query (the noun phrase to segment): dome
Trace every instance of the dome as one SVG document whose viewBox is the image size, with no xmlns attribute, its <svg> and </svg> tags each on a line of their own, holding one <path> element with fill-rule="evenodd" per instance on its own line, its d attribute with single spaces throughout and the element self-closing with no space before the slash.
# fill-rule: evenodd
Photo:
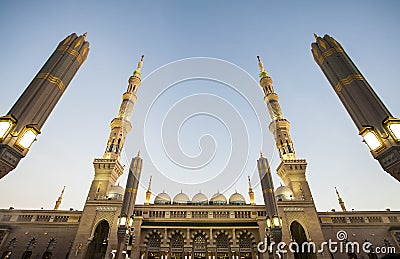
<svg viewBox="0 0 400 259">
<path fill-rule="evenodd" d="M 229 200 L 229 204 L 236 205 L 245 205 L 246 203 L 245 198 L 240 193 L 236 192 L 230 196 Z"/>
<path fill-rule="evenodd" d="M 227 204 L 227 200 L 225 196 L 222 194 L 218 192 L 215 194 L 214 194 L 210 200 L 210 204 L 213 205 L 225 205 Z"/>
<path fill-rule="evenodd" d="M 159 194 L 155 197 L 154 202 L 154 204 L 171 204 L 171 199 L 169 195 L 167 193 L 163 192 Z"/>
<path fill-rule="evenodd" d="M 276 189 L 275 194 L 276 199 L 280 201 L 288 200 L 292 200 L 294 197 L 293 191 L 288 187 L 284 186 L 281 186 Z"/>
<path fill-rule="evenodd" d="M 118 198 L 122 198 L 124 194 L 124 188 L 118 185 L 116 186 L 111 186 L 108 193 L 108 198 L 113 199 Z"/>
<path fill-rule="evenodd" d="M 173 204 L 186 204 L 190 203 L 190 199 L 189 198 L 186 194 L 181 191 L 181 193 L 179 193 L 175 196 L 173 200 Z"/>
<path fill-rule="evenodd" d="M 208 203 L 208 199 L 205 194 L 204 194 L 200 192 L 198 193 L 197 194 L 193 196 L 192 200 L 192 204 L 199 205 L 207 205 Z"/>
</svg>

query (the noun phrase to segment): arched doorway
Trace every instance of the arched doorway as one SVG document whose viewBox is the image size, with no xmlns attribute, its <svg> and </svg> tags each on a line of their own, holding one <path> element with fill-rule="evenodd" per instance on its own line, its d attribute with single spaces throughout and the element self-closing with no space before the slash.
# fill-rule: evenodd
<svg viewBox="0 0 400 259">
<path fill-rule="evenodd" d="M 94 233 L 93 238 L 88 247 L 88 249 L 85 258 L 88 259 L 102 259 L 106 258 L 106 252 L 108 243 L 109 225 L 107 221 L 106 220 L 102 220 L 97 226 Z"/>
<path fill-rule="evenodd" d="M 239 239 L 238 237 L 239 245 L 239 258 L 247 259 L 251 259 L 253 258 L 252 256 L 254 244 L 254 237 L 251 232 L 249 232 L 246 230 L 245 230 L 240 233 L 239 234 Z"/>
<path fill-rule="evenodd" d="M 303 246 L 303 243 L 308 242 L 306 234 L 304 229 L 302 225 L 296 221 L 293 221 L 290 226 L 290 230 L 293 241 L 297 243 L 298 245 L 298 253 L 296 251 L 294 254 L 295 259 L 313 259 L 317 256 L 313 253 L 309 253 L 308 248 L 310 246 Z M 294 250 L 297 250 L 297 249 L 293 247 Z"/>
<path fill-rule="evenodd" d="M 155 231 L 151 233 L 149 238 L 148 241 L 148 259 L 159 259 L 161 258 L 161 254 L 160 250 L 161 242 L 162 239 L 160 235 L 157 231 Z"/>
</svg>

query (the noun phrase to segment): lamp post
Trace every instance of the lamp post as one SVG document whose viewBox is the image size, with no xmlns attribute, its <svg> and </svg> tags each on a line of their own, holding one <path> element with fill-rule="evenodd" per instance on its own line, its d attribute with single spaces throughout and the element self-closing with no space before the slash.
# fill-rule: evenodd
<svg viewBox="0 0 400 259">
<path fill-rule="evenodd" d="M 117 259 L 128 258 L 128 255 L 126 249 L 127 242 L 126 242 L 131 233 L 131 229 L 133 221 L 133 217 L 129 217 L 125 214 L 121 214 L 118 219 L 118 233 L 117 231 L 118 244 L 116 256 Z M 122 255 L 125 254 L 125 256 Z"/>
<path fill-rule="evenodd" d="M 267 216 L 266 220 L 266 224 L 267 228 L 266 227 L 267 245 L 267 250 L 269 254 L 269 256 L 273 258 L 273 252 L 272 241 L 276 244 L 282 241 L 282 218 L 280 217 L 276 214 L 275 214 L 271 217 Z"/>
</svg>

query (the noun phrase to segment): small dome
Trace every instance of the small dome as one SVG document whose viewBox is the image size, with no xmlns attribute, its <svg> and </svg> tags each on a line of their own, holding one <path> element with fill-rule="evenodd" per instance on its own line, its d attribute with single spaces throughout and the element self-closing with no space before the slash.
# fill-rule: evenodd
<svg viewBox="0 0 400 259">
<path fill-rule="evenodd" d="M 225 205 L 227 204 L 227 200 L 225 196 L 222 194 L 218 192 L 219 193 L 214 194 L 210 200 L 210 204 L 213 205 Z"/>
<path fill-rule="evenodd" d="M 229 204 L 236 205 L 245 205 L 246 203 L 245 198 L 240 193 L 236 192 L 230 196 L 229 200 Z"/>
<path fill-rule="evenodd" d="M 277 188 L 275 192 L 275 196 L 278 201 L 292 200 L 294 197 L 293 191 L 288 187 L 284 186 L 281 186 Z"/>
<path fill-rule="evenodd" d="M 192 204 L 199 205 L 207 205 L 208 203 L 208 199 L 205 194 L 204 194 L 200 192 L 198 193 L 197 194 L 193 196 L 192 200 Z"/>
<path fill-rule="evenodd" d="M 108 193 L 108 198 L 114 199 L 115 198 L 122 198 L 124 194 L 124 188 L 118 185 L 116 186 L 111 186 Z"/>
<path fill-rule="evenodd" d="M 185 193 L 181 192 L 182 193 L 179 193 L 175 196 L 173 200 L 173 204 L 186 204 L 190 203 L 190 199 L 189 198 Z"/>
<path fill-rule="evenodd" d="M 171 199 L 169 195 L 167 193 L 163 192 L 159 194 L 155 197 L 154 202 L 154 204 L 171 204 Z"/>
</svg>

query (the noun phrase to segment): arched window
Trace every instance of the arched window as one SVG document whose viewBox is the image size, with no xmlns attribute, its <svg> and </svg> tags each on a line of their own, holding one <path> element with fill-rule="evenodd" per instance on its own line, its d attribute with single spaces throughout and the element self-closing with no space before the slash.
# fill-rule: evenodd
<svg viewBox="0 0 400 259">
<path fill-rule="evenodd" d="M 224 248 L 228 249 L 230 245 L 228 237 L 226 233 L 221 233 L 217 236 L 216 241 L 217 250 L 218 249 L 224 249 Z"/>
<path fill-rule="evenodd" d="M 196 236 L 193 242 L 193 248 L 196 249 L 205 249 L 206 247 L 206 240 L 204 236 L 199 234 L 199 235 Z"/>
<path fill-rule="evenodd" d="M 182 235 L 178 233 L 177 233 L 173 235 L 171 239 L 171 247 L 172 249 L 183 248 L 184 246 L 184 240 Z"/>
<path fill-rule="evenodd" d="M 240 236 L 239 241 L 239 247 L 242 248 L 251 248 L 252 241 L 250 237 L 251 236 L 246 233 L 244 233 Z"/>
<path fill-rule="evenodd" d="M 158 234 L 158 233 L 153 232 L 150 237 L 148 243 L 149 248 L 160 248 L 161 242 L 161 238 Z"/>
</svg>

